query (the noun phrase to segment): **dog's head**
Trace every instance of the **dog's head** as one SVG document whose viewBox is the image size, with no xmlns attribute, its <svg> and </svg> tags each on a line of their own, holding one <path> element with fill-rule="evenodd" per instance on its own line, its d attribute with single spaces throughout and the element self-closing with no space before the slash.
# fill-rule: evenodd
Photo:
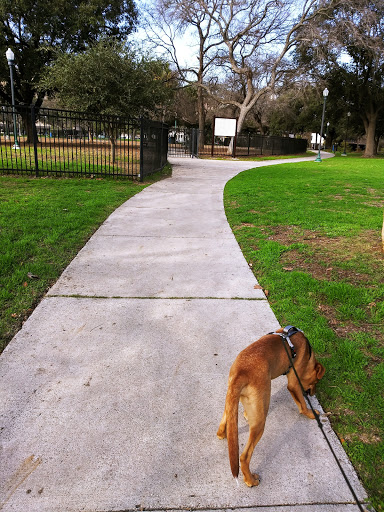
<svg viewBox="0 0 384 512">
<path fill-rule="evenodd" d="M 302 382 L 303 387 L 307 394 L 311 396 L 315 394 L 316 389 L 316 385 L 325 374 L 325 369 L 323 365 L 315 360 L 315 363 L 312 371 L 308 373 L 305 377 Z"/>
</svg>

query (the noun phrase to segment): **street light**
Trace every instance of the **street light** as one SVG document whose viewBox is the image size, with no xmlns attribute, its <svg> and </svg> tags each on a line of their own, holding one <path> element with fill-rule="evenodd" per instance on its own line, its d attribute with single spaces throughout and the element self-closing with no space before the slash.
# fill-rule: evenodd
<svg viewBox="0 0 384 512">
<path fill-rule="evenodd" d="M 6 56 L 10 70 L 11 95 L 12 99 L 13 124 L 14 126 L 14 142 L 13 149 L 17 150 L 20 149 L 17 138 L 17 133 L 16 112 L 15 107 L 14 88 L 13 73 L 14 59 L 14 55 L 13 51 L 9 48 L 6 52 Z"/>
<path fill-rule="evenodd" d="M 344 146 L 344 152 L 340 155 L 343 156 L 347 156 L 346 149 L 347 138 L 348 132 L 349 123 L 349 119 L 351 115 L 351 114 L 349 111 L 347 114 L 347 121 L 346 132 Z"/>
<path fill-rule="evenodd" d="M 328 89 L 326 87 L 323 91 L 323 95 L 324 99 L 323 106 L 322 118 L 321 125 L 320 138 L 318 154 L 317 159 L 316 157 L 315 162 L 322 162 L 320 152 L 322 135 L 324 122 L 325 109 L 326 103 L 326 99 L 329 93 Z"/>
</svg>

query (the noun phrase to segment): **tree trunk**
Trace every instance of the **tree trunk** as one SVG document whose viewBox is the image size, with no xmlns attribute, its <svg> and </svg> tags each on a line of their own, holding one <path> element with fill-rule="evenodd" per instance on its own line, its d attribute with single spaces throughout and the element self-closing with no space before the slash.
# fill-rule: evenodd
<svg viewBox="0 0 384 512">
<path fill-rule="evenodd" d="M 376 111 L 371 107 L 370 111 L 365 113 L 364 124 L 365 128 L 366 140 L 366 146 L 364 156 L 369 158 L 374 157 L 377 153 L 377 147 L 375 138 L 376 130 L 376 126 L 378 114 L 377 109 Z"/>
<path fill-rule="evenodd" d="M 28 108 L 22 108 L 20 112 L 23 124 L 23 128 L 25 129 L 27 137 L 26 143 L 32 144 L 34 141 L 34 127 L 32 121 L 31 114 L 31 110 Z"/>
<path fill-rule="evenodd" d="M 111 149 L 111 154 L 112 162 L 113 166 L 115 164 L 116 156 L 116 141 L 113 135 L 111 135 L 110 139 Z"/>
<path fill-rule="evenodd" d="M 243 124 L 247 115 L 248 115 L 250 108 L 249 106 L 240 108 L 240 112 L 237 123 L 237 134 L 239 135 L 242 129 Z"/>
<path fill-rule="evenodd" d="M 198 98 L 197 104 L 198 106 L 198 112 L 199 134 L 199 154 L 204 152 L 205 138 L 204 127 L 205 129 L 205 117 L 204 96 L 202 87 L 198 87 L 198 92 L 197 90 Z"/>
<path fill-rule="evenodd" d="M 241 106 L 240 109 L 240 114 L 237 121 L 237 135 L 239 135 L 241 131 L 243 124 L 248 113 L 249 113 L 250 107 L 246 106 L 248 107 Z M 234 141 L 234 137 L 232 137 L 227 151 L 228 155 L 233 155 Z"/>
</svg>

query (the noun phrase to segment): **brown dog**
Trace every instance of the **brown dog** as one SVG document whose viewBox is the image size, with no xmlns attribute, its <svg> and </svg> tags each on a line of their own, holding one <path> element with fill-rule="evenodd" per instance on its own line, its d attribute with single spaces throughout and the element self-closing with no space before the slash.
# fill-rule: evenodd
<svg viewBox="0 0 384 512">
<path fill-rule="evenodd" d="M 300 412 L 309 418 L 314 419 L 314 413 L 308 409 L 300 386 L 291 364 L 292 361 L 304 389 L 312 396 L 315 392 L 316 383 L 323 377 L 325 370 L 324 366 L 317 362 L 307 339 L 301 331 L 292 326 L 288 326 L 284 329 L 279 329 L 274 333 L 265 335 L 239 353 L 230 370 L 225 409 L 217 434 L 220 439 L 227 437 L 230 463 L 233 476 L 237 479 L 239 472 L 238 419 L 238 405 L 239 399 L 244 406 L 244 414 L 249 423 L 249 439 L 240 458 L 241 468 L 245 483 L 250 487 L 259 485 L 259 476 L 250 472 L 249 465 L 255 447 L 262 436 L 269 407 L 271 391 L 271 380 L 283 374 L 287 374 L 288 380 L 288 388 Z"/>
</svg>

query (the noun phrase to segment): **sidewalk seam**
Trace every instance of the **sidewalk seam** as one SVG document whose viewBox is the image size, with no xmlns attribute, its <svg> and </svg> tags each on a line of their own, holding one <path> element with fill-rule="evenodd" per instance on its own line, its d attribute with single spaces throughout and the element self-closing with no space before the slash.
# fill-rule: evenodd
<svg viewBox="0 0 384 512">
<path fill-rule="evenodd" d="M 221 297 L 199 296 L 198 297 L 192 296 L 167 296 L 163 297 L 147 296 L 108 296 L 84 295 L 70 294 L 66 295 L 56 294 L 45 295 L 45 298 L 66 298 L 89 299 L 105 299 L 120 300 L 125 299 L 129 300 L 133 299 L 138 300 L 202 300 L 233 300 L 256 301 L 264 301 L 268 302 L 268 299 L 264 297 Z"/>
<path fill-rule="evenodd" d="M 122 509 L 114 512 L 140 512 L 138 511 L 152 512 L 173 511 L 175 512 L 188 510 L 189 511 L 205 512 L 214 511 L 233 511 L 242 510 L 246 511 L 262 509 L 270 509 L 275 510 L 280 509 L 304 507 L 321 507 L 352 506 L 356 505 L 356 502 L 352 501 L 345 502 L 341 501 L 335 502 L 313 502 L 293 504 L 290 503 L 286 504 L 274 504 L 270 505 L 266 504 L 262 505 L 253 505 L 217 507 L 190 507 L 182 509 L 178 507 L 148 507 L 142 508 L 139 506 L 135 508 Z M 369 507 L 369 502 L 363 504 Z M 113 511 L 105 510 L 102 512 L 111 512 Z"/>
</svg>

